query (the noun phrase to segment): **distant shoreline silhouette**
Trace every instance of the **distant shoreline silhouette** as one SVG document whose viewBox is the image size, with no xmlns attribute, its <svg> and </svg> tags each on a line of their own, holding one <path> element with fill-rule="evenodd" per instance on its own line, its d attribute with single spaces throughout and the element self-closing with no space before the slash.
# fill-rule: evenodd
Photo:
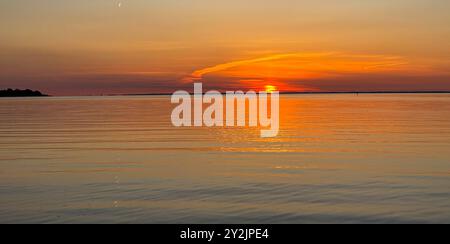
<svg viewBox="0 0 450 244">
<path fill-rule="evenodd" d="M 450 91 L 360 91 L 344 91 L 340 92 L 280 92 L 280 95 L 293 95 L 297 94 L 302 95 L 310 95 L 331 94 L 357 94 L 355 95 L 364 94 L 450 94 Z M 173 94 L 171 93 L 144 93 L 142 94 L 111 94 L 101 95 L 104 96 L 169 96 Z M 227 93 L 223 92 L 221 94 L 225 95 Z M 194 95 L 194 92 L 189 94 Z"/>
<path fill-rule="evenodd" d="M 345 94 L 353 94 L 357 95 L 370 94 L 450 94 L 450 91 L 346 91 L 330 92 L 325 91 L 323 92 L 315 91 L 313 92 L 280 92 L 280 95 L 293 95 L 297 94 L 302 95 L 308 95 Z M 16 89 L 10 89 L 0 90 L 0 97 L 48 97 L 51 95 L 44 94 L 39 91 L 35 91 L 28 89 L 24 90 Z M 89 95 L 79 95 L 82 96 L 88 97 L 99 96 L 169 96 L 173 93 L 143 93 L 141 94 L 111 94 Z M 221 93 L 225 95 L 224 91 Z M 189 94 L 194 95 L 193 92 Z"/>
<path fill-rule="evenodd" d="M 0 97 L 45 97 L 49 95 L 44 94 L 39 91 L 35 91 L 28 89 L 24 90 L 16 89 L 12 89 L 11 88 L 4 90 L 0 90 Z"/>
</svg>

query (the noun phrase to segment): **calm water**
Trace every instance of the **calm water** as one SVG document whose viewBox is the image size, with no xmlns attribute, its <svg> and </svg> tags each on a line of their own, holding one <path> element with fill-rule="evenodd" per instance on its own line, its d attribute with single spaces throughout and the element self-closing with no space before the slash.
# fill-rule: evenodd
<svg viewBox="0 0 450 244">
<path fill-rule="evenodd" d="M 168 97 L 110 97 L 62 98 L 0 99 L 0 223 L 450 223 L 450 95 L 301 95 L 283 96 L 281 100 L 281 131 L 278 138 L 260 139 L 258 129 L 240 128 L 172 128 L 170 121 L 171 105 Z"/>
</svg>

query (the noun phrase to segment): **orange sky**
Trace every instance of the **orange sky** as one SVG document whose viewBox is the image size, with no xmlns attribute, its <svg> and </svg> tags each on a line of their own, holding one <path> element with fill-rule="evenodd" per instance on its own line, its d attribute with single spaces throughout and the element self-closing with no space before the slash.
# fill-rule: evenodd
<svg viewBox="0 0 450 244">
<path fill-rule="evenodd" d="M 183 0 L 76 0 L 9 0 L 0 2 L 0 89 L 9 87 L 38 89 L 54 95 L 84 95 L 142 93 L 170 93 L 178 89 L 192 89 L 192 81 L 202 81 L 206 89 L 263 89 L 268 85 L 276 86 L 283 91 L 371 91 L 450 90 L 450 14 L 450 2 L 446 0 L 344 0 L 340 1 L 330 0 Z"/>
</svg>

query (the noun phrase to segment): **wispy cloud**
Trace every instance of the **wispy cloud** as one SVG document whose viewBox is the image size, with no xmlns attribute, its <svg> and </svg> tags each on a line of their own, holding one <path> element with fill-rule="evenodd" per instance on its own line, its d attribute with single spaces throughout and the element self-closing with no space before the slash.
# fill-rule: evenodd
<svg viewBox="0 0 450 244">
<path fill-rule="evenodd" d="M 409 61 L 405 58 L 397 56 L 381 55 L 369 55 L 349 54 L 337 52 L 322 52 L 320 53 L 297 53 L 277 54 L 244 60 L 234 61 L 224 63 L 200 69 L 193 72 L 182 80 L 185 82 L 194 82 L 205 78 L 206 75 L 212 75 L 220 77 L 224 79 L 229 78 L 246 80 L 251 79 L 262 79 L 266 78 L 274 80 L 294 80 L 335 76 L 349 75 L 369 73 L 378 73 L 414 70 Z"/>
<path fill-rule="evenodd" d="M 234 61 L 216 65 L 211 67 L 209 67 L 194 71 L 192 74 L 184 79 L 185 82 L 190 82 L 202 79 L 203 76 L 212 73 L 214 73 L 230 69 L 236 67 L 257 63 L 264 62 L 279 60 L 296 57 L 298 58 L 302 58 L 321 57 L 333 54 L 334 53 L 319 53 L 315 54 L 293 53 L 286 54 L 279 54 L 262 57 L 251 59 L 238 61 Z"/>
</svg>

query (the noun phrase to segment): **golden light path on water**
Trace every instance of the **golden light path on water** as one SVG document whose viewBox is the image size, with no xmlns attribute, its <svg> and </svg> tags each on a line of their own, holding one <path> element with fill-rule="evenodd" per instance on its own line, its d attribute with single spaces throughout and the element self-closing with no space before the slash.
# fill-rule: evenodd
<svg viewBox="0 0 450 244">
<path fill-rule="evenodd" d="M 171 99 L 163 96 L 111 97 L 79 97 L 28 99 L 0 99 L 0 194 L 0 218 L 3 223 L 216 223 L 410 223 L 422 222 L 443 223 L 449 222 L 450 157 L 448 153 L 450 140 L 450 98 L 448 94 L 361 95 L 281 95 L 280 134 L 275 138 L 260 138 L 260 128 L 174 128 L 170 123 Z"/>
</svg>

